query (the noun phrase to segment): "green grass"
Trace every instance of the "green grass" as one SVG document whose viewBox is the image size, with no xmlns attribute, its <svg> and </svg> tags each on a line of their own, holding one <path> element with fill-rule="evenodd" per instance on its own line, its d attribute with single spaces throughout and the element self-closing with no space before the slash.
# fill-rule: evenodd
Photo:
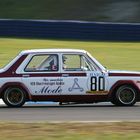
<svg viewBox="0 0 140 140">
<path fill-rule="evenodd" d="M 122 123 L 0 123 L 0 135 L 2 140 L 51 140 L 139 140 L 140 136 L 140 124 L 138 121 L 137 123 L 133 122 L 133 123 L 124 122 Z"/>
<path fill-rule="evenodd" d="M 0 65 L 1 67 L 7 64 L 11 59 L 17 55 L 20 51 L 28 49 L 38 49 L 57 48 L 61 48 L 82 49 L 86 50 L 92 54 L 101 64 L 105 66 L 109 69 L 131 70 L 135 70 L 140 71 L 140 43 L 135 43 L 115 42 L 100 42 L 80 41 L 68 41 L 48 40 L 44 40 L 24 39 L 16 39 L 0 38 Z"/>
</svg>

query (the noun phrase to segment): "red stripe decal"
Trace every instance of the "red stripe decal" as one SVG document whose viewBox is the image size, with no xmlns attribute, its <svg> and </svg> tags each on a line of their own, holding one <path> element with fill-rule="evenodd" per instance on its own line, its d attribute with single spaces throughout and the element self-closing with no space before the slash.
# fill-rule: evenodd
<svg viewBox="0 0 140 140">
<path fill-rule="evenodd" d="M 140 74 L 130 73 L 109 73 L 109 76 L 127 76 L 136 77 L 140 77 Z"/>
<path fill-rule="evenodd" d="M 29 74 L 29 77 L 62 77 L 63 75 L 64 74 L 68 74 L 68 77 L 73 77 L 74 76 L 81 77 L 85 77 L 86 75 L 86 73 L 42 73 L 43 74 L 39 73 L 41 74 L 37 73 L 35 74 Z M 27 74 L 28 74 L 28 73 L 27 72 Z M 23 73 L 23 75 L 24 75 L 24 74 Z"/>
</svg>

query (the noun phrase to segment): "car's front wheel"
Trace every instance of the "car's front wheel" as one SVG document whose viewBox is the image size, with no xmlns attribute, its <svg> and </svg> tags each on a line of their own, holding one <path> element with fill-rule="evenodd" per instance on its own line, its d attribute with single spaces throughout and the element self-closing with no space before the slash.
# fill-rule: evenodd
<svg viewBox="0 0 140 140">
<path fill-rule="evenodd" d="M 25 103 L 26 97 L 25 93 L 23 89 L 18 87 L 8 87 L 4 92 L 3 96 L 3 100 L 7 106 L 8 105 L 10 107 L 20 107 Z"/>
<path fill-rule="evenodd" d="M 135 104 L 137 99 L 137 91 L 132 86 L 128 85 L 124 85 L 122 86 L 121 86 L 116 90 L 115 95 L 113 102 L 115 105 L 124 106 L 131 106 Z"/>
</svg>

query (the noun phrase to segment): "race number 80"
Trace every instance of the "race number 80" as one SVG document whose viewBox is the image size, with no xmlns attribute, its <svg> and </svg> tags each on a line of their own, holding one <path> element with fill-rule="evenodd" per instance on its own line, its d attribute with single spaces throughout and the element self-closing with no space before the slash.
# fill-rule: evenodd
<svg viewBox="0 0 140 140">
<path fill-rule="evenodd" d="M 91 77 L 91 91 L 95 91 L 99 90 L 100 91 L 104 91 L 105 89 L 105 81 L 104 77 L 100 76 L 101 77 L 93 77 L 95 76 Z"/>
</svg>

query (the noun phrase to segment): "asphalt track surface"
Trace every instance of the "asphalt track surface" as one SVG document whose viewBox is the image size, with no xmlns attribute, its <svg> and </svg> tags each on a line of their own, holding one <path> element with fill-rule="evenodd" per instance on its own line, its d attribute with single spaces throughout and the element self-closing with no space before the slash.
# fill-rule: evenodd
<svg viewBox="0 0 140 140">
<path fill-rule="evenodd" d="M 140 121 L 140 103 L 137 103 L 135 106 L 131 107 L 117 107 L 113 105 L 110 103 L 99 103 L 97 104 L 87 104 L 73 105 L 75 104 L 67 105 L 63 105 L 61 106 L 57 104 L 27 104 L 20 108 L 9 108 L 4 105 L 0 105 L 0 120 L 1 122 L 5 121 L 16 122 L 55 122 L 68 121 L 81 122 L 81 121 L 85 122 L 96 121 L 94 122 L 103 121 L 111 122 L 118 121 Z"/>
</svg>

